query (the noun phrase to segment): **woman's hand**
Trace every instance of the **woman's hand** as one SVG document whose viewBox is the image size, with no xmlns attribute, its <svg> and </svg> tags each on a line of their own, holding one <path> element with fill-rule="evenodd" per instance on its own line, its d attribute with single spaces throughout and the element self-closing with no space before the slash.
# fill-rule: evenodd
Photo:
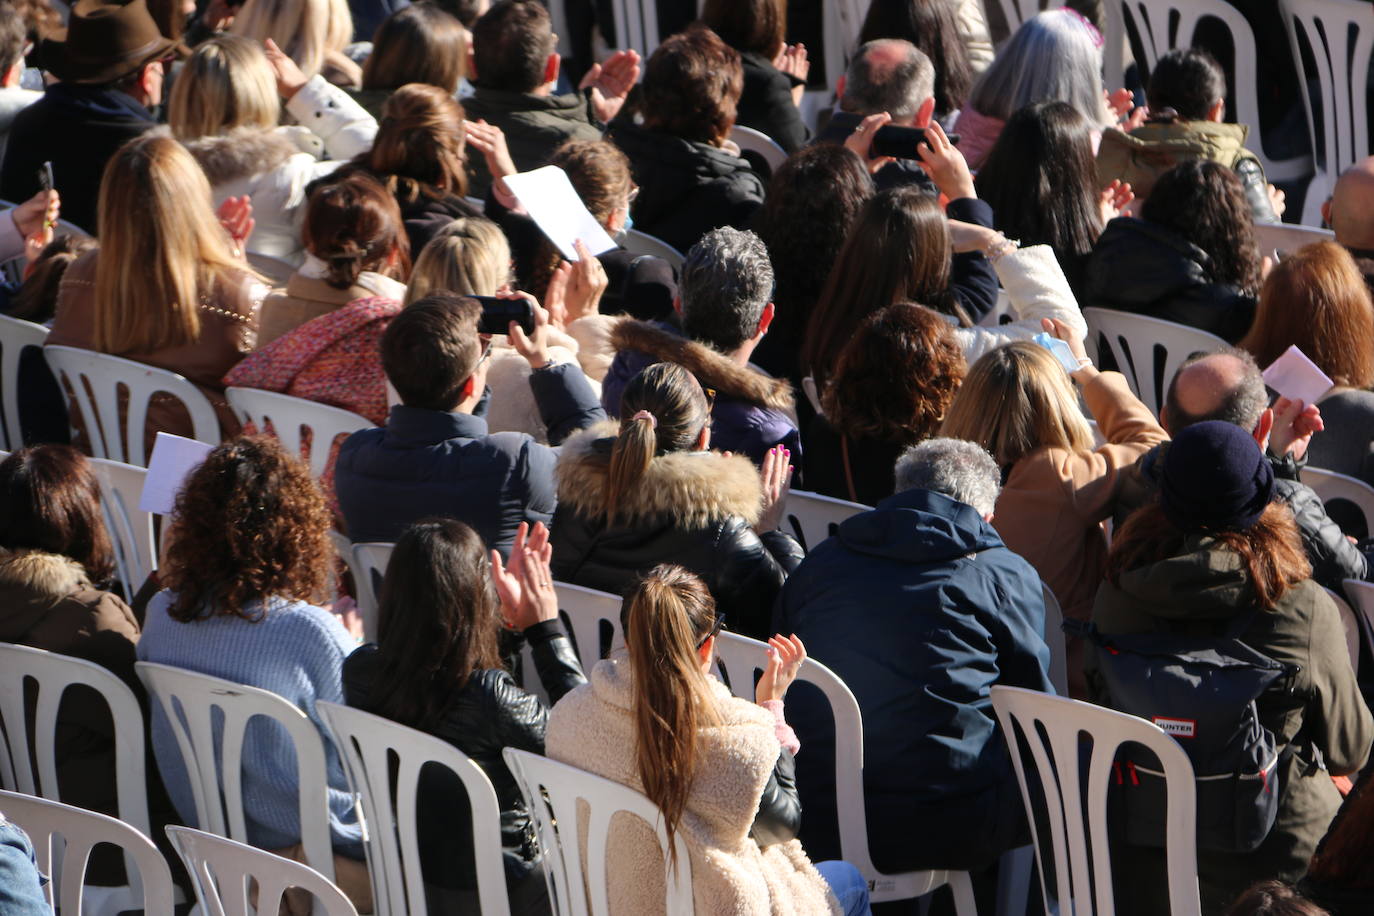
<svg viewBox="0 0 1374 916">
<path fill-rule="evenodd" d="M 802 664 L 807 658 L 806 650 L 800 639 L 795 635 L 788 637 L 777 635 L 769 638 L 769 663 L 756 686 L 756 702 L 760 704 L 775 700 L 781 700 L 796 677 Z"/>
<path fill-rule="evenodd" d="M 231 197 L 226 199 L 217 210 L 217 215 L 221 224 L 228 233 L 234 244 L 236 257 L 244 258 L 245 245 L 255 226 L 255 222 L 252 216 L 253 209 L 250 196 L 246 195 L 239 197 Z"/>
<path fill-rule="evenodd" d="M 516 197 L 511 193 L 505 182 L 506 177 L 517 173 L 517 169 L 509 152 L 505 136 L 501 129 L 482 120 L 465 122 L 465 131 L 467 143 L 482 154 L 489 173 L 492 178 L 492 185 L 497 201 L 508 210 L 523 212 Z"/>
<path fill-rule="evenodd" d="M 1269 443 L 1269 450 L 1280 457 L 1290 454 L 1299 462 L 1305 457 L 1313 435 L 1325 428 L 1317 405 L 1280 397 L 1273 405 L 1274 418 Z"/>
<path fill-rule="evenodd" d="M 865 117 L 859 125 L 844 141 L 844 146 L 857 155 L 872 175 L 893 161 L 893 157 L 872 157 L 871 146 L 877 130 L 891 121 L 890 113 L 882 112 Z"/>
<path fill-rule="evenodd" d="M 1276 218 L 1281 218 L 1286 210 L 1286 193 L 1271 183 L 1266 185 L 1268 199 L 1275 214 Z"/>
<path fill-rule="evenodd" d="M 308 78 L 294 61 L 280 49 L 272 39 L 268 38 L 264 43 L 265 54 L 274 74 L 279 94 L 283 99 L 288 101 L 295 96 L 308 81 Z"/>
<path fill-rule="evenodd" d="M 792 45 L 784 45 L 772 62 L 774 67 L 788 76 L 801 81 L 800 85 L 794 86 L 791 91 L 794 105 L 800 107 L 804 96 L 805 86 L 809 73 L 810 64 L 805 46 L 800 43 Z"/>
<path fill-rule="evenodd" d="M 561 273 L 566 281 L 562 288 L 564 313 L 564 325 L 598 312 L 600 299 L 608 287 L 609 282 L 603 266 L 597 257 L 592 255 L 580 238 L 573 243 L 579 259 L 575 262 L 563 262 L 555 273 L 555 278 Z M 552 281 L 549 287 L 555 287 Z"/>
<path fill-rule="evenodd" d="M 603 124 L 609 123 L 619 112 L 629 92 L 638 80 L 640 72 L 640 55 L 635 50 L 622 50 L 613 54 L 603 63 L 594 63 L 579 85 L 579 90 L 590 90 L 591 103 L 595 117 Z"/>
<path fill-rule="evenodd" d="M 1071 373 L 1071 377 L 1082 385 L 1097 375 L 1098 371 L 1087 355 L 1082 336 L 1071 326 L 1061 320 L 1052 318 L 1042 318 L 1042 327 L 1050 335 L 1067 343 L 1073 355 L 1079 362 L 1080 368 Z"/>
<path fill-rule="evenodd" d="M 763 490 L 763 503 L 760 517 L 755 526 L 755 531 L 760 534 L 775 530 L 779 527 L 785 508 L 787 497 L 790 490 L 790 482 L 794 469 L 790 463 L 790 451 L 781 445 L 772 447 L 766 454 L 760 471 Z"/>
<path fill-rule="evenodd" d="M 521 522 L 511 550 L 509 564 L 504 566 L 499 552 L 492 550 L 491 567 L 493 583 L 500 599 L 503 623 L 510 629 L 522 631 L 538 623 L 554 619 L 558 616 L 558 605 L 550 567 L 551 551 L 548 529 L 540 522 L 531 530 L 527 522 Z"/>
<path fill-rule="evenodd" d="M 952 144 L 938 122 L 933 121 L 925 129 L 926 142 L 917 145 L 917 154 L 925 171 L 948 201 L 964 198 L 976 198 L 974 182 L 963 154 Z"/>
<path fill-rule="evenodd" d="M 1131 185 L 1118 179 L 1114 179 L 1111 183 L 1100 192 L 1100 209 L 1102 221 L 1104 225 L 1113 219 L 1123 215 L 1127 208 L 1135 198 Z"/>
<path fill-rule="evenodd" d="M 45 229 L 51 229 L 57 222 L 60 210 L 60 197 L 56 190 L 40 191 L 28 200 L 14 207 L 11 211 L 12 221 L 22 237 L 27 239 Z"/>
</svg>

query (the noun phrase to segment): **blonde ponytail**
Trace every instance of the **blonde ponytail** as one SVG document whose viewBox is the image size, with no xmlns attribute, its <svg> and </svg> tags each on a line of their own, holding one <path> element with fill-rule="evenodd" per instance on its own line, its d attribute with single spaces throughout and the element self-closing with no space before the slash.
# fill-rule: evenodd
<svg viewBox="0 0 1374 916">
<path fill-rule="evenodd" d="M 706 678 L 700 669 L 698 642 L 712 631 L 716 615 L 715 602 L 701 579 L 679 566 L 659 565 L 640 579 L 626 600 L 624 627 L 628 654 L 634 673 L 635 760 L 643 791 L 661 810 L 669 842 L 670 860 L 676 868 L 676 852 L 672 840 L 684 814 L 698 764 L 697 731 L 718 721 Z"/>
</svg>

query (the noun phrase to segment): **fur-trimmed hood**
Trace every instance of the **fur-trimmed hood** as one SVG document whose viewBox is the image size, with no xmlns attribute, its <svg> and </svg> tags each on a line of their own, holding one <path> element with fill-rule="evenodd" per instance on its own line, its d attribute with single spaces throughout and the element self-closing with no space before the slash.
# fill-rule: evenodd
<svg viewBox="0 0 1374 916">
<path fill-rule="evenodd" d="M 75 594 L 94 589 L 82 565 L 67 557 L 39 551 L 11 551 L 0 549 L 0 640 L 14 642 L 24 636 L 56 605 Z"/>
<path fill-rule="evenodd" d="M 715 520 L 736 516 L 753 526 L 762 510 L 762 489 L 758 472 L 748 458 L 738 455 L 728 457 L 716 452 L 676 452 L 655 456 L 640 483 L 627 494 L 623 507 L 629 525 L 640 519 L 669 518 L 684 528 L 701 528 Z M 595 519 L 605 515 L 610 453 L 620 427 L 611 420 L 572 435 L 563 443 L 557 467 L 559 505 Z"/>
<path fill-rule="evenodd" d="M 737 399 L 790 413 L 794 410 L 794 396 L 788 380 L 772 378 L 758 371 L 741 366 L 724 354 L 707 345 L 689 339 L 661 326 L 637 320 L 621 320 L 612 331 L 612 345 L 617 352 L 629 350 L 644 353 L 655 362 L 670 362 L 681 366 L 693 374 L 702 386 L 715 389 L 720 396 Z"/>
<path fill-rule="evenodd" d="M 287 134 L 272 128 L 240 127 L 224 135 L 202 137 L 184 144 L 203 169 L 213 187 L 276 169 L 294 155 L 304 152 Z"/>
</svg>

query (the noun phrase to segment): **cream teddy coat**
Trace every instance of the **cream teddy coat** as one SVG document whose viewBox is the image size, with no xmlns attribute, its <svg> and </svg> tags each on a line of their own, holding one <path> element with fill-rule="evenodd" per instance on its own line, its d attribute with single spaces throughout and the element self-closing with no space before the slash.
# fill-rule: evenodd
<svg viewBox="0 0 1374 916">
<path fill-rule="evenodd" d="M 749 835 L 764 788 L 781 752 L 771 712 L 731 695 L 723 684 L 711 677 L 710 687 L 721 722 L 698 731 L 698 770 L 678 831 L 689 851 L 695 912 L 715 916 L 816 916 L 840 913 L 839 904 L 796 840 L 761 849 Z M 642 791 L 634 758 L 633 675 L 623 648 L 597 664 L 588 682 L 566 695 L 549 714 L 545 751 L 549 757 Z M 664 860 L 655 836 L 644 822 L 623 816 L 613 824 L 607 854 L 610 909 L 612 916 L 654 916 L 665 913 Z"/>
</svg>

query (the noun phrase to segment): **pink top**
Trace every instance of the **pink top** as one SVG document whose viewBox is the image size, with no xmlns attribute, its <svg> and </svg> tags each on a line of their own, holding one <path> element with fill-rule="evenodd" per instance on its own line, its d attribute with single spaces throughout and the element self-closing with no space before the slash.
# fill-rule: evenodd
<svg viewBox="0 0 1374 916">
<path fill-rule="evenodd" d="M 957 147 L 964 156 L 970 169 L 975 171 L 981 167 L 999 136 L 1005 124 L 1004 120 L 982 114 L 971 107 L 965 107 L 960 113 L 951 131 L 961 136 Z"/>
</svg>

